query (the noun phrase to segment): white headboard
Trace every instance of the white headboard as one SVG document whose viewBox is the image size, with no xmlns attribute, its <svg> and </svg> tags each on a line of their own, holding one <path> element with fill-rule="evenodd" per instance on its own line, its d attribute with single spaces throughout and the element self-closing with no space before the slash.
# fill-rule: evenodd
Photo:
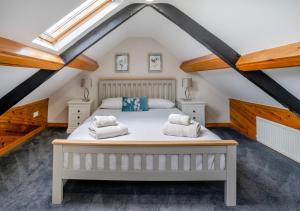
<svg viewBox="0 0 300 211">
<path fill-rule="evenodd" d="M 99 79 L 98 98 L 98 103 L 101 104 L 102 100 L 106 98 L 121 97 L 125 96 L 132 97 L 146 96 L 150 98 L 158 98 L 172 100 L 170 101 L 175 102 L 176 96 L 176 79 Z"/>
</svg>

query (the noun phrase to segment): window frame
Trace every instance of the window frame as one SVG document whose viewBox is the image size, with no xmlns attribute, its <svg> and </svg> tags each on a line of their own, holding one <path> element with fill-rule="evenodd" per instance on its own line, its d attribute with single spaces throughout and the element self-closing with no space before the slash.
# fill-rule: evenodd
<svg viewBox="0 0 300 211">
<path fill-rule="evenodd" d="M 36 38 L 43 42 L 45 42 L 53 46 L 73 32 L 92 18 L 100 11 L 114 2 L 114 0 L 91 0 L 90 2 L 86 2 L 81 5 L 66 16 L 51 27 L 41 34 Z"/>
</svg>

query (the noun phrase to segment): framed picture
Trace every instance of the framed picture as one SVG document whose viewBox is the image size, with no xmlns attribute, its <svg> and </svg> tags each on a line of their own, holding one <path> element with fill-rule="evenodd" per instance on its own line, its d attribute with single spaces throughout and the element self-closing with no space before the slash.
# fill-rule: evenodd
<svg viewBox="0 0 300 211">
<path fill-rule="evenodd" d="M 161 72 L 162 70 L 162 55 L 159 53 L 152 53 L 150 54 L 149 55 L 149 63 L 148 61 L 149 65 L 148 70 L 150 72 Z"/>
<path fill-rule="evenodd" d="M 115 71 L 118 72 L 129 72 L 129 54 L 125 53 L 121 53 L 123 54 L 116 54 L 115 59 Z"/>
</svg>

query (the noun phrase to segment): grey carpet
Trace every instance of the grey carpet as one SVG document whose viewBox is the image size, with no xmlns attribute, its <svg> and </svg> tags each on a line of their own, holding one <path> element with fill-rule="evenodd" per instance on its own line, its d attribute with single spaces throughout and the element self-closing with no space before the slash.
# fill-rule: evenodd
<svg viewBox="0 0 300 211">
<path fill-rule="evenodd" d="M 53 128 L 46 130 L 26 143 L 7 157 L 0 158 L 0 210 L 47 210 L 51 209 L 58 210 L 206 210 L 281 210 L 300 210 L 300 164 L 295 162 L 260 144 L 252 141 L 230 129 L 214 129 L 212 130 L 224 139 L 234 139 L 239 141 L 238 152 L 237 175 L 238 179 L 237 183 L 237 206 L 231 208 L 224 206 L 223 197 L 223 182 L 119 182 L 97 181 L 68 181 L 64 187 L 64 198 L 63 205 L 54 207 L 51 204 L 52 155 L 52 148 L 51 141 L 56 138 L 63 138 L 68 137 L 63 129 Z"/>
</svg>

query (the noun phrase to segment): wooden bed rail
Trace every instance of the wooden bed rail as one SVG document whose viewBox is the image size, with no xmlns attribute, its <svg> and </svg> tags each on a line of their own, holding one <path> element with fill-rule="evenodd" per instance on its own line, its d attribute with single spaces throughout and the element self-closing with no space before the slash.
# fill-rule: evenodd
<svg viewBox="0 0 300 211">
<path fill-rule="evenodd" d="M 178 147 L 185 146 L 222 146 L 239 145 L 237 144 L 239 143 L 234 140 L 208 140 L 202 141 L 204 140 L 194 141 L 184 141 L 186 140 L 178 141 L 171 140 L 157 141 L 131 141 L 123 140 L 125 141 L 119 140 L 83 140 L 77 141 L 75 140 L 57 139 L 52 142 L 53 145 L 70 145 L 91 146 L 103 146 L 107 147 L 111 146 L 126 147 L 151 147 L 174 146 Z"/>
</svg>

